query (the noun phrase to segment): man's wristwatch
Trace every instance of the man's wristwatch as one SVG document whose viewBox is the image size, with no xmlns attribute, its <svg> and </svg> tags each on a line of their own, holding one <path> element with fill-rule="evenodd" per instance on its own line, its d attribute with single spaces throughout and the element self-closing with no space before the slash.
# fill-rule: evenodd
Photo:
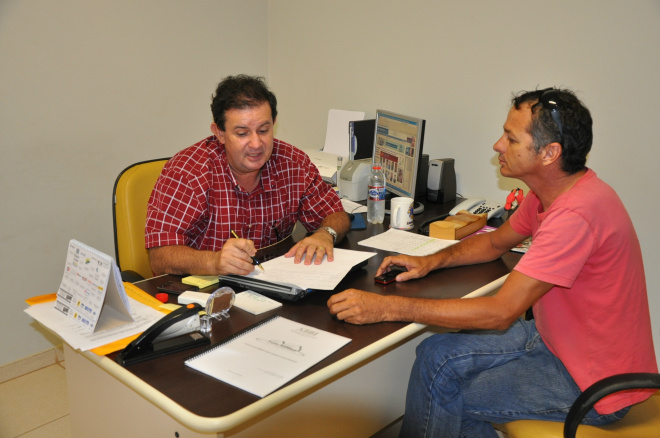
<svg viewBox="0 0 660 438">
<path fill-rule="evenodd" d="M 333 229 L 330 227 L 323 227 L 319 229 L 321 229 L 324 230 L 330 234 L 332 236 L 333 240 L 333 244 L 335 244 L 337 239 L 337 232 Z"/>
</svg>

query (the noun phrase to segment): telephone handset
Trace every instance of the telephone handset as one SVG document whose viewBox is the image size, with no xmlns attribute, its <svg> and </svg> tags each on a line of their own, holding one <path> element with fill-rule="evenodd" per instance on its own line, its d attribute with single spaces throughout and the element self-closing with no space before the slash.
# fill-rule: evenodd
<svg viewBox="0 0 660 438">
<path fill-rule="evenodd" d="M 489 220 L 495 217 L 500 217 L 504 212 L 504 205 L 500 203 L 477 198 L 470 198 L 463 201 L 452 209 L 449 214 L 451 215 L 455 215 L 462 210 L 466 210 L 473 214 L 478 214 L 487 213 L 487 219 Z"/>
<path fill-rule="evenodd" d="M 130 365 L 197 346 L 209 344 L 210 340 L 196 331 L 200 328 L 199 312 L 205 309 L 197 303 L 191 303 L 174 311 L 157 321 L 116 356 L 115 361 L 123 366 Z"/>
</svg>

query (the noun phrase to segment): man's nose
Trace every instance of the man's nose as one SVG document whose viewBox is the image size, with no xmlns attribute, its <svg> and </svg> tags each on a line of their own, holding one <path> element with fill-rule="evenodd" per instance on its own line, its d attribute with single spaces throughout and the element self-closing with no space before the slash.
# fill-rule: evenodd
<svg viewBox="0 0 660 438">
<path fill-rule="evenodd" d="M 259 134 L 256 131 L 252 133 L 249 138 L 249 146 L 252 147 L 259 147 L 259 146 L 261 142 Z"/>
<path fill-rule="evenodd" d="M 493 148 L 493 150 L 499 153 L 502 153 L 504 150 L 504 145 L 503 136 L 502 136 L 495 142 L 492 148 Z"/>
</svg>

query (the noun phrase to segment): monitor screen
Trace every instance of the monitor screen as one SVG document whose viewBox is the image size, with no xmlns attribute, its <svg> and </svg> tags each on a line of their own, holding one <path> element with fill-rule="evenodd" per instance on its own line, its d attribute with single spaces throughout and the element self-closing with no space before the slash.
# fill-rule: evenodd
<svg viewBox="0 0 660 438">
<path fill-rule="evenodd" d="M 402 196 L 415 198 L 415 191 L 421 159 L 425 127 L 425 120 L 419 118 L 402 115 L 383 110 L 377 110 L 373 153 L 374 161 L 380 161 L 386 182 L 386 191 L 393 196 Z"/>
</svg>

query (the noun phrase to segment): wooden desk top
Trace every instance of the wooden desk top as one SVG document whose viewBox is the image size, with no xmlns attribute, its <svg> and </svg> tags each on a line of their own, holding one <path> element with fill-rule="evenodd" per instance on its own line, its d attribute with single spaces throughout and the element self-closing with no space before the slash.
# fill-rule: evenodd
<svg viewBox="0 0 660 438">
<path fill-rule="evenodd" d="M 510 252 L 498 260 L 484 264 L 434 271 L 425 278 L 402 283 L 383 285 L 374 282 L 375 272 L 385 256 L 391 253 L 359 246 L 356 242 L 388 230 L 387 216 L 384 224 L 375 225 L 367 224 L 367 230 L 351 231 L 338 247 L 349 249 L 375 251 L 377 255 L 369 259 L 367 266 L 356 272 L 350 274 L 337 286 L 337 292 L 349 288 L 356 288 L 383 294 L 436 298 L 459 298 L 509 273 L 521 256 Z M 189 411 L 202 417 L 222 417 L 233 413 L 261 399 L 260 398 L 185 366 L 183 360 L 200 349 L 192 349 L 127 367 L 126 369 Z M 352 342 L 305 372 L 289 384 L 308 376 L 408 326 L 407 322 L 390 322 L 359 326 L 345 323 L 334 318 L 328 312 L 326 301 L 335 291 L 316 291 L 298 302 L 285 302 L 281 308 L 256 316 L 237 308 L 230 309 L 231 318 L 215 322 L 212 331 L 212 343 L 216 343 L 241 330 L 275 313 L 293 320 L 350 338 Z M 429 204 L 422 215 L 414 217 L 416 225 L 429 218 L 437 216 L 449 210 L 453 205 Z M 139 287 L 152 294 L 156 294 L 156 287 L 167 280 L 170 276 L 163 276 L 136 283 Z M 109 358 L 114 359 L 113 353 Z"/>
</svg>

